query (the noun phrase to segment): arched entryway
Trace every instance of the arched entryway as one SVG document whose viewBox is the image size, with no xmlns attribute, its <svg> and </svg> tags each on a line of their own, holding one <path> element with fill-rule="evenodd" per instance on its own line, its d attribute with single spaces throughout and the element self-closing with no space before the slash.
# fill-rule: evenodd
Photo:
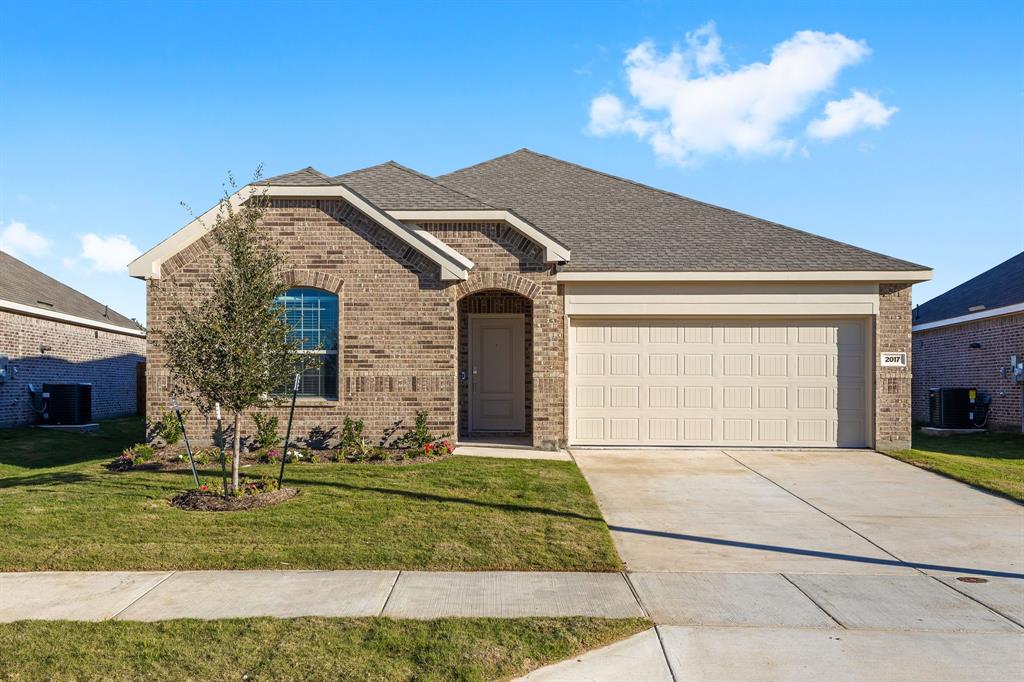
<svg viewBox="0 0 1024 682">
<path fill-rule="evenodd" d="M 533 408 L 533 304 L 529 298 L 515 292 L 498 289 L 488 289 L 465 296 L 458 303 L 459 423 L 459 439 L 501 439 L 529 441 L 532 436 Z"/>
</svg>

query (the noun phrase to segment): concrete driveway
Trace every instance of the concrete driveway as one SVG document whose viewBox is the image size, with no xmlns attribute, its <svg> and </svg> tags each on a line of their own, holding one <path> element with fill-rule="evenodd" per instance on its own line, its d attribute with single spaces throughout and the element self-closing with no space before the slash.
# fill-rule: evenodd
<svg viewBox="0 0 1024 682">
<path fill-rule="evenodd" d="M 779 572 L 858 574 L 929 574 L 954 576 L 1019 577 L 1024 570 L 1024 507 L 870 451 L 714 450 L 576 450 L 572 453 L 595 493 L 621 555 L 630 571 Z"/>
<path fill-rule="evenodd" d="M 643 653 L 644 640 L 637 640 L 637 656 L 660 668 L 662 679 L 992 679 L 1024 679 L 1024 507 L 870 451 L 666 450 L 572 450 L 573 455 L 595 493 L 638 598 L 655 623 L 667 666 Z M 576 671 L 564 667 L 538 674 L 538 679 L 577 678 Z M 640 663 L 618 653 L 628 667 Z"/>
</svg>

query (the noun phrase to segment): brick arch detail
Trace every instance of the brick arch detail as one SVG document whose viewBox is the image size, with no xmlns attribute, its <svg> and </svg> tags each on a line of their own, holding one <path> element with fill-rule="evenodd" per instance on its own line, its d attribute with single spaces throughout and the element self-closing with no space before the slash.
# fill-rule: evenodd
<svg viewBox="0 0 1024 682">
<path fill-rule="evenodd" d="M 531 280 L 512 273 L 502 272 L 482 272 L 473 274 L 470 279 L 459 284 L 456 289 L 456 298 L 461 299 L 478 292 L 488 290 L 504 290 L 517 293 L 533 301 L 541 293 L 541 288 L 538 284 Z"/>
<path fill-rule="evenodd" d="M 344 282 L 341 278 L 332 274 L 318 271 L 293 269 L 286 271 L 283 275 L 283 280 L 286 286 L 291 287 L 309 287 L 323 290 L 340 295 Z"/>
</svg>

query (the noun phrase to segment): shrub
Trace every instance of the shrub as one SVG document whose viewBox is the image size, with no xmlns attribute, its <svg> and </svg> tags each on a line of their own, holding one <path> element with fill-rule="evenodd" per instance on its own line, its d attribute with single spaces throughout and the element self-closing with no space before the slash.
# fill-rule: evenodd
<svg viewBox="0 0 1024 682">
<path fill-rule="evenodd" d="M 197 466 L 203 466 L 207 465 L 212 461 L 218 461 L 220 457 L 220 453 L 219 449 L 213 448 L 198 449 L 193 451 L 193 460 Z M 179 461 L 188 463 L 188 456 L 187 452 L 183 452 L 178 455 Z"/>
<path fill-rule="evenodd" d="M 278 490 L 277 480 L 268 476 L 261 476 L 258 478 L 248 478 L 242 479 L 240 486 L 235 493 L 237 496 L 248 495 L 253 495 Z"/>
<path fill-rule="evenodd" d="M 176 444 L 181 438 L 183 433 L 181 424 L 173 410 L 167 410 L 157 421 L 147 420 L 148 435 L 150 439 L 159 438 L 169 445 Z M 187 409 L 182 411 L 182 418 L 186 420 L 191 410 Z"/>
<path fill-rule="evenodd" d="M 428 413 L 425 411 L 418 411 L 416 415 L 414 427 L 408 430 L 393 443 L 397 447 L 412 449 L 421 449 L 427 444 L 435 440 L 435 436 L 430 431 L 428 427 Z"/>
<path fill-rule="evenodd" d="M 363 433 L 365 426 L 363 421 L 353 419 L 346 415 L 343 423 L 341 439 L 341 444 L 342 448 L 353 448 L 363 441 Z"/>
<path fill-rule="evenodd" d="M 147 444 L 137 444 L 123 450 L 121 454 L 109 465 L 110 469 L 118 471 L 125 471 L 150 460 L 154 453 L 153 447 Z"/>
<path fill-rule="evenodd" d="M 270 448 L 280 443 L 281 437 L 278 429 L 279 425 L 279 421 L 277 416 L 260 413 L 254 413 L 253 418 L 256 429 L 255 438 L 260 448 Z"/>
</svg>

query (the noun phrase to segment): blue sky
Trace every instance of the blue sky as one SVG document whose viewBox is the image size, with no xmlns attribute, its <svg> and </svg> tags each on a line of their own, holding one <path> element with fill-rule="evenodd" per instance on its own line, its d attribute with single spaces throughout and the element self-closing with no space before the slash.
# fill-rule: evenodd
<svg viewBox="0 0 1024 682">
<path fill-rule="evenodd" d="M 200 210 L 214 204 L 228 170 L 245 179 L 260 162 L 271 175 L 310 165 L 334 174 L 392 159 L 434 175 L 525 147 L 683 194 L 935 267 L 935 281 L 914 288 L 920 303 L 1024 249 L 1024 13 L 1019 3 L 681 3 L 671 2 L 609 3 L 308 4 L 296 3 L 0 3 L 0 247 L 128 315 L 145 320 L 144 285 L 126 276 L 119 262 L 155 244 L 188 221 L 181 200 Z"/>
</svg>

